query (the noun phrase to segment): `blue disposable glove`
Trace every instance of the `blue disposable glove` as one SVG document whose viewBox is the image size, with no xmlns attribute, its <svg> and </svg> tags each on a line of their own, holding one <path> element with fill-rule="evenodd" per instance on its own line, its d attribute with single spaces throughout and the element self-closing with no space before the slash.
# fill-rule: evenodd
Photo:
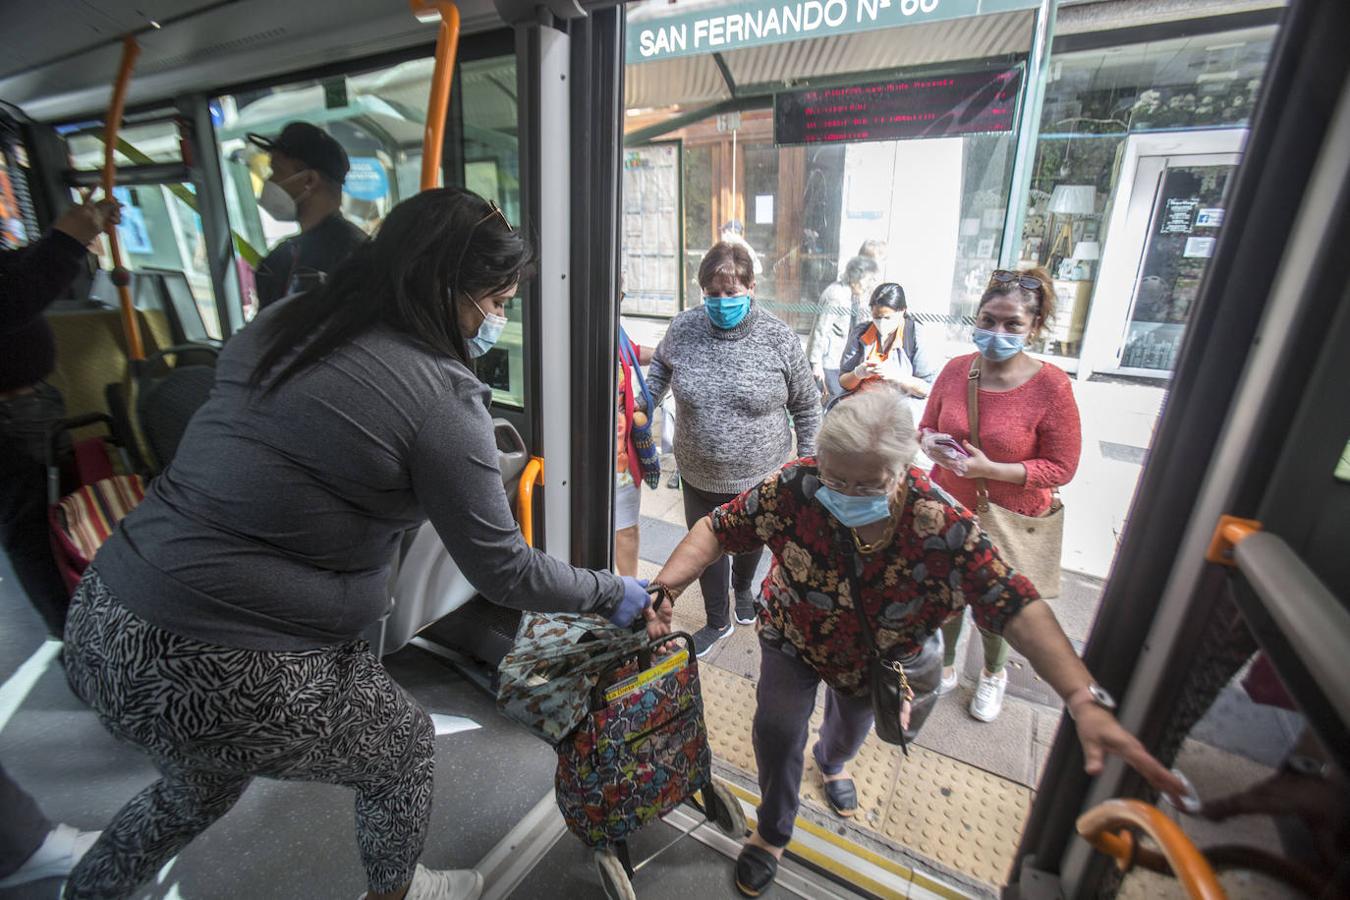
<svg viewBox="0 0 1350 900">
<path fill-rule="evenodd" d="M 610 621 L 617 626 L 625 628 L 631 625 L 634 621 L 651 602 L 651 597 L 646 589 L 649 581 L 622 575 L 621 579 L 624 587 L 623 597 L 614 609 L 610 616 Z"/>
</svg>

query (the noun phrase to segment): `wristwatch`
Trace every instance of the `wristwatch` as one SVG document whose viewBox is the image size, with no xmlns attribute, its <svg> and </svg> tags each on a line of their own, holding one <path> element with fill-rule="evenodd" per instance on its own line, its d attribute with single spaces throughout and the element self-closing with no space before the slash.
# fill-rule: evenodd
<svg viewBox="0 0 1350 900">
<path fill-rule="evenodd" d="M 1102 687 L 1093 680 L 1087 686 L 1078 689 L 1065 698 L 1066 710 L 1072 719 L 1074 718 L 1073 709 L 1073 700 L 1085 690 L 1091 702 L 1108 711 L 1113 712 L 1117 709 L 1117 704 L 1113 697 Z"/>
</svg>

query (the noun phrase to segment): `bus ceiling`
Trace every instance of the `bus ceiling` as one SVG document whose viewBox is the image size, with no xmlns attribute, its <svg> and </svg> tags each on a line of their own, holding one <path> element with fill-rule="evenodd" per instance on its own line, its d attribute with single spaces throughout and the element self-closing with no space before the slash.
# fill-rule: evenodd
<svg viewBox="0 0 1350 900">
<path fill-rule="evenodd" d="M 303 0 L 281 4 L 269 0 L 111 0 L 78 6 L 23 4 L 6 13 L 6 61 L 0 68 L 0 97 L 40 122 L 98 113 L 107 105 L 111 74 L 117 69 L 123 35 L 136 34 L 142 51 L 128 99 L 129 108 L 168 101 L 187 92 L 209 91 L 434 43 L 437 24 L 418 22 L 405 3 L 362 0 Z M 459 5 L 464 35 L 501 27 L 505 21 L 491 0 L 463 0 Z"/>
</svg>

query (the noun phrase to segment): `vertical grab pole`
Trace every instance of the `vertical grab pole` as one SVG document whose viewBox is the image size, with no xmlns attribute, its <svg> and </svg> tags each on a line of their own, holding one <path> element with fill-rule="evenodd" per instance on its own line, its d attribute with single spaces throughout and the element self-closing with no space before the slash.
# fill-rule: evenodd
<svg viewBox="0 0 1350 900">
<path fill-rule="evenodd" d="M 102 175 L 102 188 L 106 199 L 111 199 L 115 180 L 115 152 L 130 79 L 140 49 L 134 37 L 129 35 L 124 39 L 122 58 L 105 122 L 105 157 Z M 109 223 L 106 229 L 112 266 L 112 280 L 118 291 L 123 329 L 126 338 L 129 359 L 135 361 L 144 360 L 144 349 L 130 289 L 130 274 L 123 265 L 120 244 L 115 225 Z"/>
<path fill-rule="evenodd" d="M 458 48 L 460 28 L 460 13 L 455 3 L 448 0 L 409 0 L 412 11 L 419 21 L 440 20 L 424 135 L 420 190 L 436 189 L 440 183 L 440 168 L 447 114 Z"/>
</svg>

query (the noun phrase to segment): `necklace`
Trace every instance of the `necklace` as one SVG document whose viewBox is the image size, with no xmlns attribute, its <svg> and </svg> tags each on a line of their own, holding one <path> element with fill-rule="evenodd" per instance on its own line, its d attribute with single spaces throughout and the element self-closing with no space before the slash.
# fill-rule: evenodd
<svg viewBox="0 0 1350 900">
<path fill-rule="evenodd" d="M 896 530 L 899 516 L 896 512 L 902 512 L 907 495 L 908 484 L 905 483 L 898 498 L 893 502 L 886 529 L 878 539 L 869 543 L 864 543 L 855 528 L 849 529 L 854 544 L 859 553 L 866 555 L 878 552 L 888 546 L 894 537 Z"/>
<path fill-rule="evenodd" d="M 884 534 L 877 540 L 871 543 L 864 543 L 860 538 L 856 529 L 850 528 L 850 533 L 855 546 L 860 554 L 871 554 L 885 548 L 893 538 L 895 531 L 895 522 L 891 520 Z"/>
</svg>

